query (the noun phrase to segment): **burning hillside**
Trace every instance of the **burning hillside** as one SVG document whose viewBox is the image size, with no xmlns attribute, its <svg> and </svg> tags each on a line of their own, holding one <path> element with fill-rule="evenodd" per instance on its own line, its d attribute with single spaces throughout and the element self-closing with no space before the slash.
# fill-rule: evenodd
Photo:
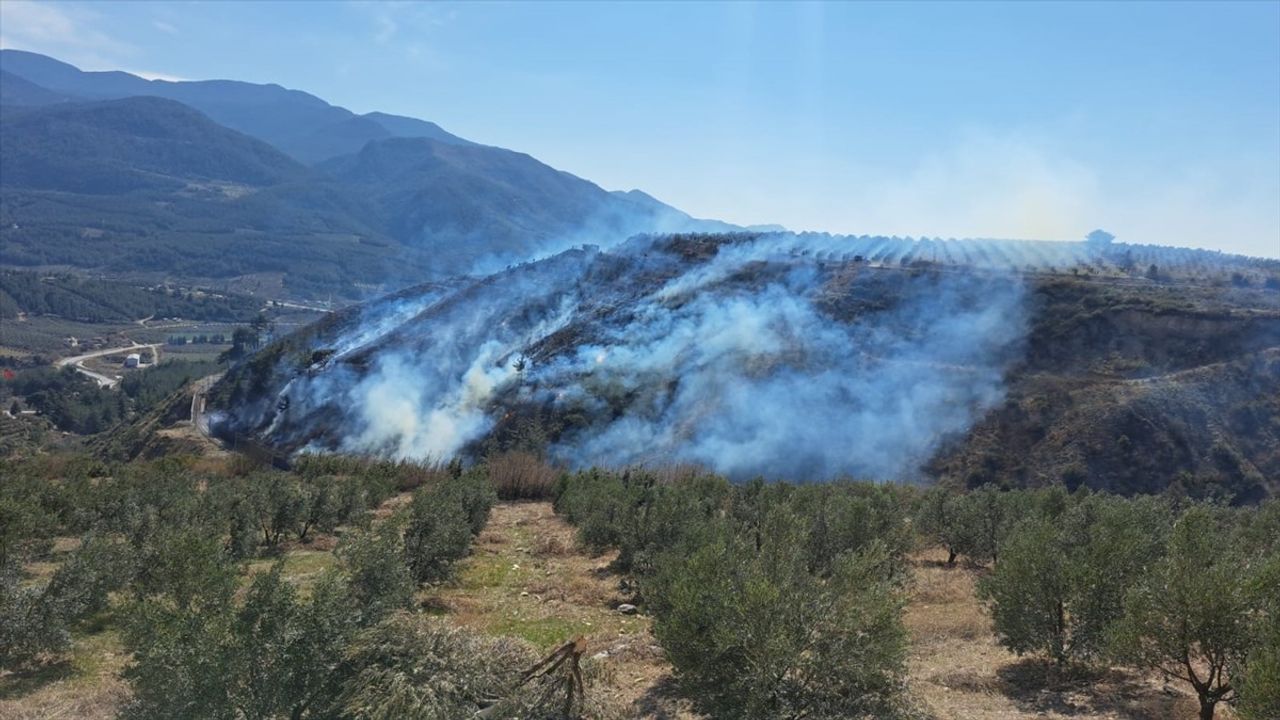
<svg viewBox="0 0 1280 720">
<path fill-rule="evenodd" d="M 973 424 L 1004 403 L 1007 387 L 1032 370 L 1077 373 L 1111 346 L 1063 348 L 1085 358 L 1070 368 L 1038 368 L 1047 331 L 1041 320 L 1057 318 L 1040 289 L 1048 271 L 1118 274 L 1117 263 L 1134 263 L 1134 249 L 1104 253 L 1081 244 L 920 241 L 778 233 L 636 237 L 606 252 L 586 246 L 476 280 L 417 288 L 374 302 L 271 347 L 230 375 L 219 394 L 222 411 L 215 428 L 226 436 L 250 436 L 286 451 L 341 451 L 405 458 L 480 456 L 491 450 L 530 445 L 570 465 L 691 462 L 737 477 L 757 475 L 819 480 L 844 475 L 886 478 L 914 477 L 943 449 L 953 455 Z M 1271 310 L 1240 332 L 1238 351 L 1250 352 L 1280 343 L 1280 325 Z M 1206 257 L 1161 256 L 1166 268 L 1192 273 Z M 1092 330 L 1084 342 L 1102 342 Z"/>
</svg>

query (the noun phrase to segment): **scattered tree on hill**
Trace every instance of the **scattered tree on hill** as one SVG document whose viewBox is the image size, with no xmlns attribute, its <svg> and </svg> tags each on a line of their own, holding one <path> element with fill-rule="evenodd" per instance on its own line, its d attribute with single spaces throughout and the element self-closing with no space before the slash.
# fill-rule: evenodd
<svg viewBox="0 0 1280 720">
<path fill-rule="evenodd" d="M 1095 229 L 1086 235 L 1086 241 L 1092 246 L 1102 248 L 1109 247 L 1115 239 L 1114 235 L 1101 229 Z"/>
</svg>

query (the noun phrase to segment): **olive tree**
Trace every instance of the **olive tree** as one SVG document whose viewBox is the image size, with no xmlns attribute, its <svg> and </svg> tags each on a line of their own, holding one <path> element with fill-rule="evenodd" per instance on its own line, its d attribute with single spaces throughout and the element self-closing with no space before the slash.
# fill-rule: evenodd
<svg viewBox="0 0 1280 720">
<path fill-rule="evenodd" d="M 1105 650 L 1111 629 L 1120 618 L 1123 595 L 1140 577 L 1144 568 L 1159 557 L 1168 517 L 1158 500 L 1133 501 L 1094 495 L 1075 502 L 1054 521 L 1038 515 L 1016 526 L 1006 539 L 1000 563 L 979 584 L 979 596 L 988 604 L 1000 643 L 1017 654 L 1043 652 L 1061 666 L 1069 661 L 1094 659 Z"/>
<path fill-rule="evenodd" d="M 1235 699 L 1239 690 L 1237 674 L 1265 637 L 1260 626 L 1268 614 L 1257 611 L 1257 599 L 1251 575 L 1257 572 L 1256 562 L 1222 540 L 1230 536 L 1221 511 L 1203 506 L 1192 506 L 1177 520 L 1170 534 L 1165 555 L 1125 596 L 1124 614 L 1113 636 L 1113 650 L 1117 659 L 1134 666 L 1153 669 L 1167 677 L 1188 683 L 1199 697 L 1201 720 L 1212 720 L 1218 703 Z"/>
<path fill-rule="evenodd" d="M 1255 612 L 1259 613 L 1256 642 L 1245 658 L 1239 689 L 1238 712 L 1249 720 L 1266 720 L 1280 717 L 1280 549 L 1276 549 L 1262 565 L 1252 581 L 1251 593 L 1255 600 Z"/>
<path fill-rule="evenodd" d="M 958 556 L 969 547 L 971 540 L 962 497 L 957 491 L 941 486 L 934 486 L 924 493 L 915 520 L 916 529 L 924 538 L 943 547 L 948 553 L 947 566 L 953 566 Z"/>
<path fill-rule="evenodd" d="M 897 709 L 902 687 L 905 635 L 900 620 L 901 599 L 887 572 L 885 550 L 875 547 L 836 558 L 829 578 L 810 573 L 805 545 L 808 528 L 805 519 L 781 508 L 765 520 L 760 544 L 724 524 L 692 550 L 662 562 L 645 595 L 662 597 L 654 630 L 682 684 L 688 690 L 699 710 L 712 718 L 805 718 L 818 719 L 885 717 Z"/>
<path fill-rule="evenodd" d="M 22 666 L 44 656 L 64 650 L 70 642 L 72 625 L 77 621 L 104 608 L 107 604 L 109 593 L 122 587 L 132 574 L 132 565 L 124 544 L 92 533 L 84 538 L 80 546 L 58 568 L 47 583 L 25 585 L 17 566 L 0 567 L 0 668 Z"/>
</svg>

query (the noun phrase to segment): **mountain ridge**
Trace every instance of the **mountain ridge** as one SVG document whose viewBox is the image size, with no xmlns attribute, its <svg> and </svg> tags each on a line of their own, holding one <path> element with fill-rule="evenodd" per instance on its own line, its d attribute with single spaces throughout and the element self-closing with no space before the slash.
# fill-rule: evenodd
<svg viewBox="0 0 1280 720">
<path fill-rule="evenodd" d="M 6 164 L 19 169 L 0 178 L 0 264 L 77 267 L 118 273 L 136 267 L 183 277 L 216 278 L 259 272 L 284 273 L 285 294 L 360 297 L 413 283 L 525 259 L 581 242 L 612 243 L 637 232 L 736 229 L 725 222 L 697 220 L 644 194 L 614 193 L 524 153 L 465 141 L 428 121 L 377 112 L 357 115 L 301 91 L 235 81 L 175 82 L 145 79 L 122 72 L 83 72 L 71 65 L 33 53 L 0 50 L 0 89 L 6 98 Z M 189 123 L 206 129 L 184 137 L 183 153 L 205 160 L 242 156 L 248 141 L 264 143 L 283 155 L 273 161 L 278 170 L 291 166 L 280 182 L 254 184 L 194 168 L 171 168 L 178 147 L 148 141 L 147 107 L 162 115 L 190 107 Z M 133 127 L 112 126 L 103 107 L 135 108 Z M 101 251 L 104 239 L 122 251 L 112 256 Z M 80 170 L 88 157 L 97 163 L 90 177 Z M 40 125 L 36 119 L 79 119 Z"/>
<path fill-rule="evenodd" d="M 301 162 L 310 164 L 359 150 L 367 141 L 395 135 L 397 130 L 411 132 L 415 119 L 381 113 L 357 114 L 303 91 L 285 88 L 277 84 L 261 84 L 230 80 L 174 81 L 157 79 L 149 80 L 121 71 L 83 71 L 70 64 L 40 54 L 10 49 L 0 50 L 0 68 L 33 84 L 74 97 L 89 99 L 116 99 L 129 96 L 152 95 L 181 102 L 203 112 L 216 122 L 272 144 Z M 416 130 L 444 142 L 471 143 L 425 121 L 418 121 L 430 127 Z M 262 112 L 266 105 L 272 112 Z"/>
</svg>

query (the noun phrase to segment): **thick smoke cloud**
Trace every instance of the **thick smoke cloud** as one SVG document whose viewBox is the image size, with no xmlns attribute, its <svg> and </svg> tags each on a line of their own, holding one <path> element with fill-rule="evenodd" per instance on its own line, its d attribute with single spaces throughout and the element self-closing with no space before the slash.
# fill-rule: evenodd
<svg viewBox="0 0 1280 720">
<path fill-rule="evenodd" d="M 552 452 L 576 465 L 677 461 L 698 463 L 738 478 L 756 475 L 821 480 L 841 475 L 884 478 L 910 477 L 946 436 L 965 430 L 977 414 L 1002 399 L 1002 369 L 1025 331 L 1021 286 L 1010 279 L 916 276 L 897 289 L 899 304 L 888 311 L 866 313 L 850 324 L 835 322 L 814 304 L 819 282 L 814 272 L 796 271 L 762 289 L 746 288 L 716 292 L 686 275 L 654 294 L 670 303 L 677 285 L 689 302 L 675 306 L 655 301 L 601 344 L 583 347 L 573 357 L 541 374 L 551 387 L 568 387 L 561 405 L 590 401 L 593 384 L 642 397 L 624 417 L 570 436 Z M 723 274 L 715 271 L 695 273 L 703 280 Z"/>
<path fill-rule="evenodd" d="M 513 408 L 536 408 L 561 428 L 547 452 L 569 465 L 694 462 L 741 479 L 758 474 L 809 481 L 845 476 L 910 478 L 948 436 L 965 431 L 978 415 L 1002 399 L 1004 369 L 1019 356 L 1026 329 L 1023 291 L 1016 274 L 950 269 L 911 270 L 845 261 L 882 240 L 775 234 L 724 239 L 634 238 L 607 252 L 576 250 L 508 270 L 443 296 L 427 298 L 380 315 L 398 324 L 366 341 L 358 327 L 332 341 L 341 356 L 286 382 L 264 416 L 239 418 L 273 443 L 305 450 L 359 452 L 399 458 L 446 457 L 476 447 Z M 515 359 L 530 358 L 517 371 Z"/>
</svg>

